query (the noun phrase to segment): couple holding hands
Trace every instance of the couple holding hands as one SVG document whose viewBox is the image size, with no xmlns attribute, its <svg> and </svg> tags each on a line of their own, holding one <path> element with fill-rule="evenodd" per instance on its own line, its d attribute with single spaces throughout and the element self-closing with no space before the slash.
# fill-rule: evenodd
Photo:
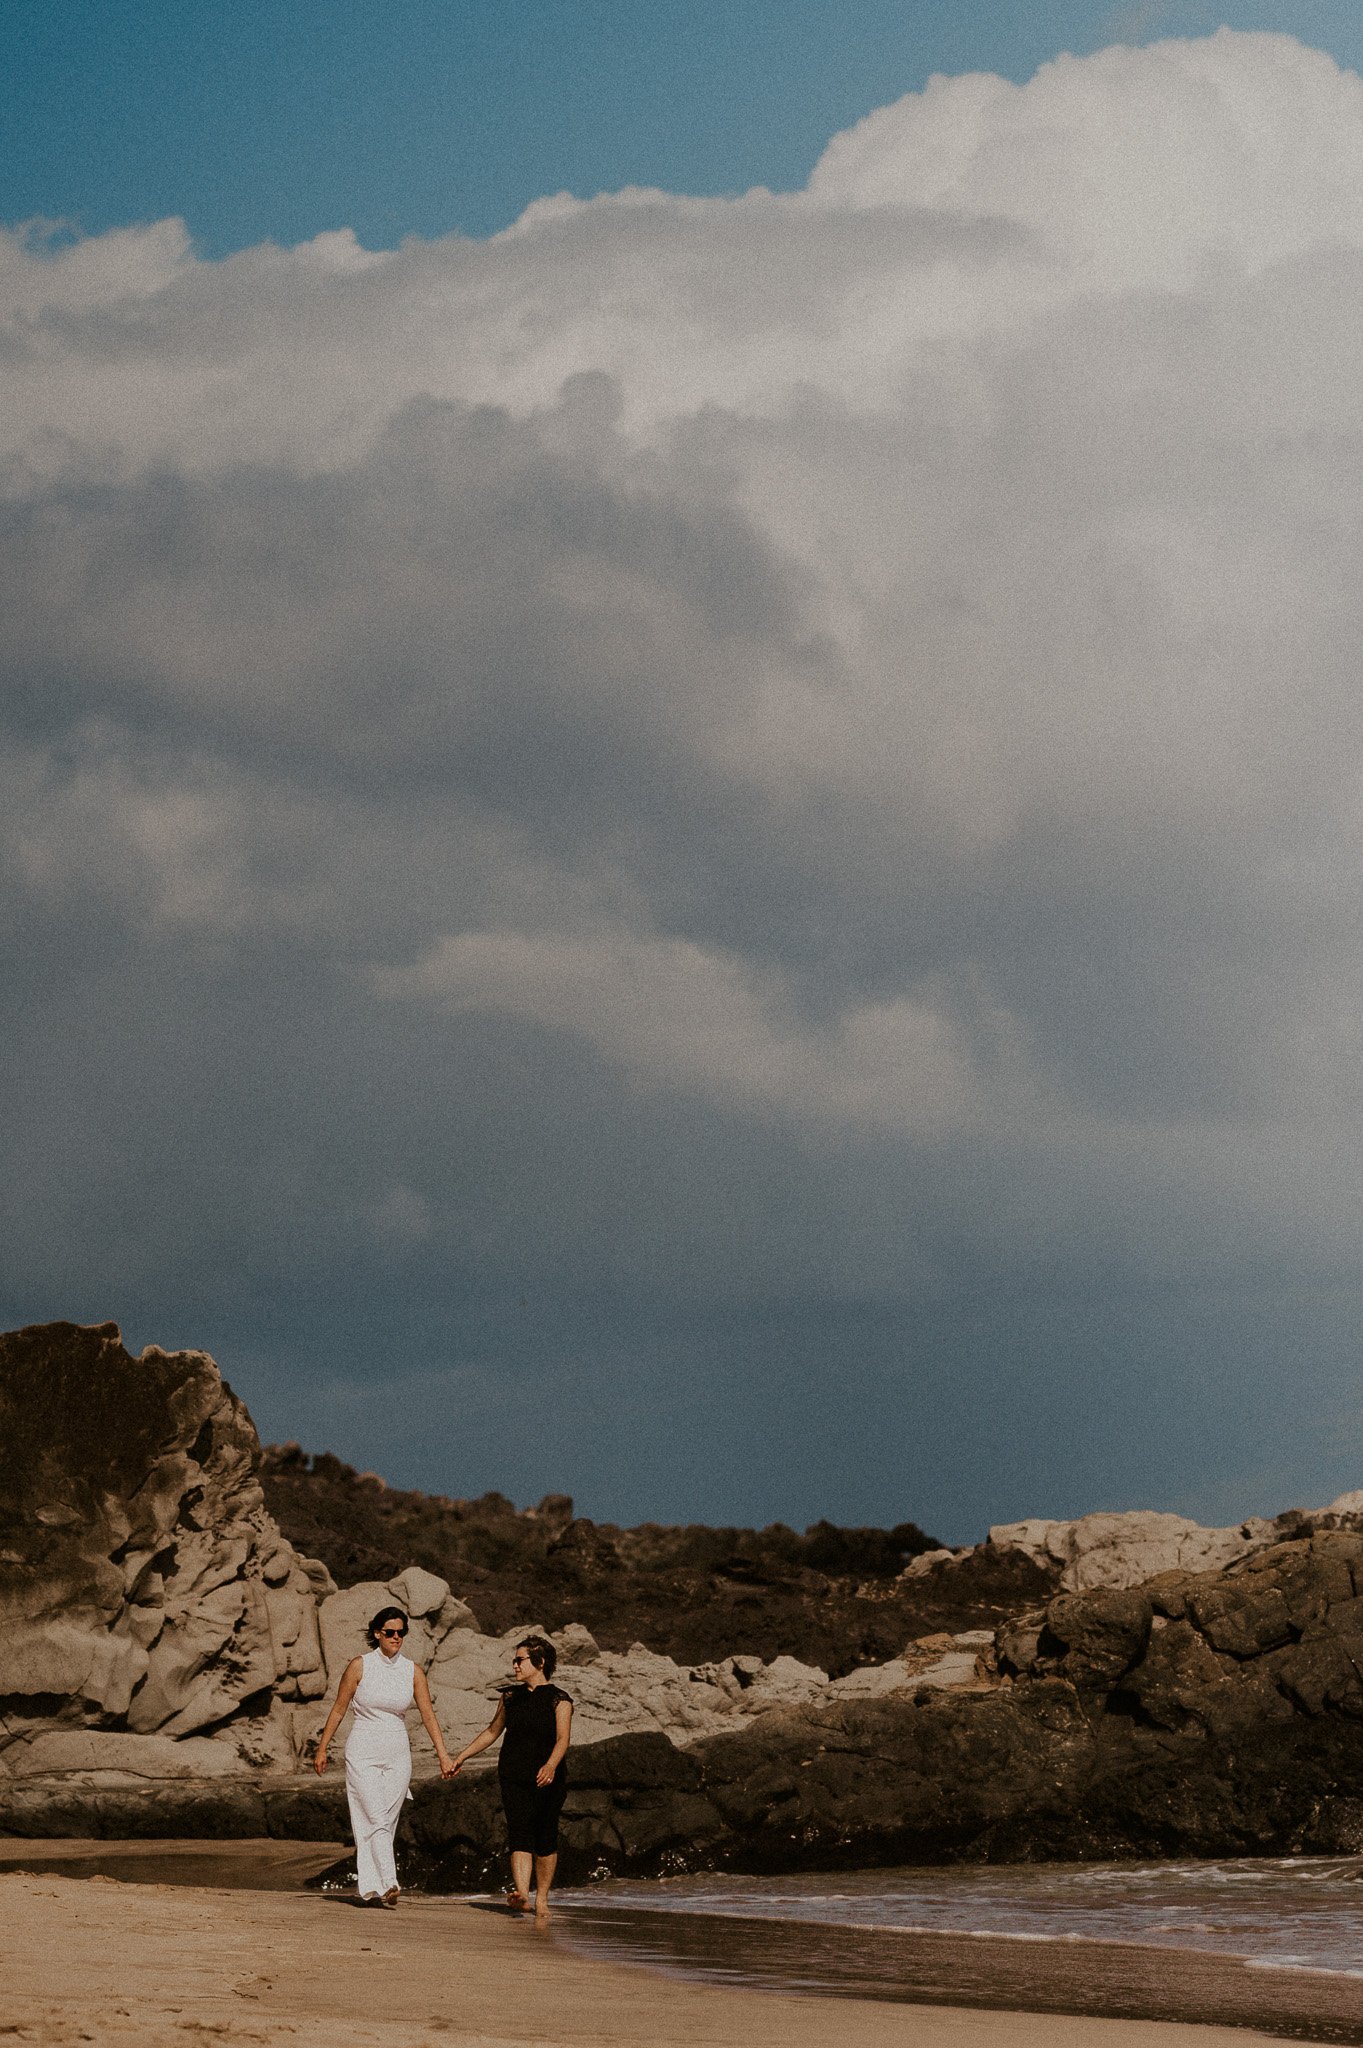
<svg viewBox="0 0 1363 2048">
<path fill-rule="evenodd" d="M 533 1871 L 536 1918 L 545 1918 L 557 1859 L 559 1818 L 566 1793 L 565 1758 L 571 1735 L 572 1700 L 551 1681 L 557 1657 L 553 1645 L 540 1636 L 528 1636 L 515 1646 L 511 1678 L 487 1727 L 453 1757 L 449 1755 L 436 1720 L 425 1672 L 402 1652 L 409 1620 L 400 1608 L 387 1607 L 372 1618 L 366 1631 L 372 1649 L 348 1663 L 317 1746 L 314 1767 L 320 1776 L 327 1768 L 329 1744 L 346 1710 L 353 1707 L 354 1719 L 345 1754 L 347 1794 L 357 1856 L 358 1887 L 361 1903 L 394 1907 L 399 1897 L 393 1843 L 402 1805 L 409 1793 L 412 1764 L 405 1717 L 414 1704 L 435 1746 L 443 1779 L 453 1778 L 466 1761 L 502 1739 L 498 1770 L 513 1877 L 507 1900 L 514 1910 L 529 1910 Z"/>
</svg>

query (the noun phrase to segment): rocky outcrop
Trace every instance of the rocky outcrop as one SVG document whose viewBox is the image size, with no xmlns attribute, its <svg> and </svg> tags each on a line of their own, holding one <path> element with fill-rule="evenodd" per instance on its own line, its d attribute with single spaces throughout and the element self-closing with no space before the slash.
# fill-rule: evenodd
<svg viewBox="0 0 1363 2048">
<path fill-rule="evenodd" d="M 879 1698 L 837 1689 L 682 1747 L 642 1732 L 576 1754 L 566 1821 L 566 1875 L 613 1871 L 655 1875 L 700 1868 L 767 1870 L 927 1861 L 1358 1853 L 1363 1840 L 1363 1533 L 1329 1529 L 1277 1543 L 1223 1571 L 1167 1573 L 1144 1587 L 1063 1594 L 1001 1634 L 972 1687 L 920 1684 Z M 477 1881 L 495 1865 L 496 1817 L 483 1811 L 493 1788 L 459 1783 L 425 1791 L 411 1828 L 413 1864 L 441 1883 Z"/>
<path fill-rule="evenodd" d="M 1232 1528 L 1205 1528 L 1179 1515 L 1150 1511 L 1095 1513 L 1073 1521 L 1030 1520 L 991 1528 L 987 1543 L 997 1551 L 1021 1553 L 1040 1566 L 1058 1568 L 1063 1589 L 1077 1592 L 1102 1587 L 1122 1588 L 1137 1585 L 1167 1570 L 1202 1571 L 1223 1568 L 1275 1539 L 1282 1532 L 1274 1522 L 1254 1519 Z"/>
<path fill-rule="evenodd" d="M 575 1741 L 580 1745 L 627 1735 L 660 1735 L 678 1747 L 688 1747 L 725 1728 L 791 1707 L 842 1697 L 884 1697 L 928 1688 L 981 1687 L 1000 1683 L 991 1631 L 935 1636 L 908 1645 L 899 1657 L 830 1682 L 827 1672 L 784 1655 L 769 1662 L 747 1655 L 687 1667 L 639 1642 L 623 1652 L 604 1651 L 580 1623 L 550 1633 L 532 1620 L 495 1637 L 478 1632 L 465 1605 L 453 1599 L 443 1581 L 423 1573 L 419 1598 L 430 1605 L 416 1608 L 409 1573 L 384 1585 L 373 1581 L 331 1596 L 321 1607 L 322 1635 L 333 1677 L 355 1651 L 363 1621 L 389 1599 L 405 1604 L 413 1618 L 406 1648 L 427 1672 L 436 1713 L 451 1746 L 460 1746 L 487 1724 L 510 1673 L 512 1650 L 527 1633 L 549 1634 L 560 1655 L 555 1678 L 573 1697 Z M 434 1775 L 435 1757 L 425 1731 L 412 1726 L 416 1775 Z M 342 1746 L 349 1726 L 341 1723 Z"/>
<path fill-rule="evenodd" d="M 0 1471 L 0 1629 L 6 1648 L 0 1687 L 0 1755 L 58 1726 L 133 1737 L 183 1738 L 236 1725 L 247 1744 L 284 1755 L 291 1709 L 323 1694 L 326 1674 L 317 1620 L 317 1595 L 334 1589 L 324 1568 L 298 1556 L 265 1510 L 256 1470 L 260 1449 L 249 1417 L 205 1353 L 148 1350 L 135 1360 L 123 1347 L 117 1327 L 58 1324 L 0 1337 L 0 1437 L 8 1453 Z"/>
<path fill-rule="evenodd" d="M 57 1324 L 0 1338 L 0 1427 L 14 1454 L 0 1479 L 0 1604 L 7 1650 L 0 1708 L 0 1774 L 10 1813 L 31 1826 L 47 1789 L 60 1816 L 83 1791 L 106 1803 L 117 1792 L 186 1800 L 189 1781 L 211 1783 L 217 1813 L 229 1779 L 250 1779 L 261 1792 L 308 1761 L 333 1687 L 350 1658 L 365 1649 L 365 1624 L 378 1607 L 397 1603 L 412 1617 L 407 1651 L 427 1668 L 437 1709 L 450 1740 L 461 1743 L 488 1722 L 517 1637 L 544 1625 L 534 1620 L 488 1635 L 445 1578 L 420 1565 L 337 1589 L 325 1567 L 298 1555 L 267 1512 L 259 1481 L 261 1452 L 250 1418 L 205 1353 L 150 1350 L 133 1359 L 115 1327 Z M 575 1694 L 581 1742 L 648 1733 L 684 1747 L 727 1725 L 821 1697 L 830 1688 L 827 1671 L 789 1655 L 739 1654 L 688 1665 L 643 1644 L 605 1649 L 579 1620 L 557 1629 L 563 1678 Z M 946 1636 L 840 1682 L 881 1694 L 916 1682 L 954 1682 L 962 1658 L 973 1676 L 977 1651 Z M 602 1549 L 596 1533 L 556 1497 L 540 1505 L 550 1550 L 567 1545 L 566 1580 Z M 414 1729 L 418 1771 L 434 1769 L 425 1733 Z M 670 1532 L 650 1531 L 643 1541 L 666 1554 Z M 729 1572 L 748 1567 L 726 1551 Z M 836 1548 L 845 1531 L 818 1539 Z"/>
<path fill-rule="evenodd" d="M 978 1630 L 956 1634 L 934 1634 L 909 1643 L 901 1655 L 880 1665 L 859 1669 L 832 1683 L 829 1694 L 837 1698 L 882 1698 L 898 1693 L 988 1689 L 999 1683 L 994 1630 Z"/>
<path fill-rule="evenodd" d="M 1009 1614 L 1046 1596 L 1059 1580 L 1059 1568 L 1018 1551 L 981 1546 L 951 1573 L 917 1575 L 912 1562 L 935 1546 L 913 1522 L 887 1529 L 840 1528 L 823 1521 L 800 1533 L 778 1524 L 762 1529 L 600 1524 L 575 1514 L 570 1497 L 555 1494 L 520 1512 L 500 1494 L 458 1499 L 403 1492 L 326 1454 L 308 1458 L 295 1444 L 265 1450 L 262 1474 L 267 1503 L 296 1547 L 325 1559 L 339 1584 L 386 1582 L 412 1561 L 456 1587 L 486 1634 L 499 1637 L 529 1614 L 555 1629 L 579 1622 L 610 1653 L 624 1654 L 638 1640 L 688 1667 L 754 1655 L 768 1665 L 784 1655 L 837 1677 L 897 1655 L 910 1638 L 996 1626 Z"/>
<path fill-rule="evenodd" d="M 1167 1571 L 1199 1572 L 1223 1568 L 1298 1533 L 1363 1526 L 1363 1491 L 1344 1494 L 1325 1508 L 1307 1511 L 1295 1509 L 1271 1519 L 1253 1518 L 1229 1528 L 1205 1527 L 1177 1514 L 1143 1510 L 1094 1513 L 1072 1521 L 1033 1519 L 991 1527 L 985 1544 L 961 1549 L 933 1548 L 918 1553 L 903 1567 L 902 1581 L 927 1581 L 944 1590 L 992 1567 L 996 1572 L 1008 1561 L 1024 1561 L 1053 1585 L 1067 1592 L 1133 1587 Z"/>
<path fill-rule="evenodd" d="M 914 1630 L 887 1655 L 837 1671 L 785 1652 L 682 1660 L 642 1641 L 611 1647 L 575 1615 L 553 1615 L 562 1681 L 578 1702 L 564 1875 L 709 1867 L 766 1869 L 896 1860 L 1363 1850 L 1363 1497 L 1348 1494 L 1324 1510 L 1213 1532 L 1168 1515 L 1111 1515 L 999 1528 L 975 1553 L 902 1562 L 926 1584 L 974 1572 L 997 1589 L 1007 1569 L 1029 1593 L 990 1626 Z M 125 1352 L 115 1328 L 54 1325 L 0 1340 L 0 1430 L 11 1456 L 0 1478 L 0 1601 L 7 1651 L 0 1712 L 0 1828 L 16 1834 L 345 1836 L 340 1773 L 321 1784 L 304 1769 L 330 1692 L 378 1606 L 401 1605 L 448 1737 L 462 1743 L 488 1720 L 514 1644 L 536 1621 L 490 1631 L 445 1577 L 421 1562 L 341 1589 L 281 1536 L 263 1501 L 251 1420 L 203 1353 Z M 405 1847 L 411 1869 L 450 1884 L 482 1879 L 501 1859 L 495 1773 L 480 1764 L 445 1786 L 416 1730 L 418 1774 Z M 568 1586 L 620 1547 L 557 1500 L 542 1505 L 548 1558 L 563 1538 Z"/>
<path fill-rule="evenodd" d="M 1280 1541 L 1223 1571 L 1164 1573 L 1142 1587 L 1063 1593 L 988 1639 L 922 1642 L 861 1686 L 746 1660 L 708 1670 L 638 1653 L 601 1653 L 586 1635 L 561 1632 L 564 1679 L 581 1701 L 565 1832 L 564 1876 L 709 1868 L 765 1870 L 907 1861 L 1352 1852 L 1363 1847 L 1363 1533 L 1338 1528 Z M 15 1832 L 345 1835 L 340 1787 L 274 1772 L 206 1775 L 201 1756 L 219 1743 L 141 1738 L 142 1758 L 113 1747 L 129 1738 L 81 1735 L 43 1759 L 48 1775 L 0 1784 L 0 1824 Z M 453 1785 L 420 1773 L 404 1839 L 409 1875 L 446 1885 L 483 1882 L 500 1866 L 502 1834 L 494 1771 L 476 1764 Z M 430 1643 L 432 1683 L 442 1714 L 464 1734 L 482 1721 L 511 1643 L 455 1624 Z M 194 1776 L 171 1777 L 178 1751 L 193 1751 Z M 593 1741 L 626 1714 L 636 1725 Z M 786 1701 L 762 1702 L 763 1678 Z"/>
</svg>

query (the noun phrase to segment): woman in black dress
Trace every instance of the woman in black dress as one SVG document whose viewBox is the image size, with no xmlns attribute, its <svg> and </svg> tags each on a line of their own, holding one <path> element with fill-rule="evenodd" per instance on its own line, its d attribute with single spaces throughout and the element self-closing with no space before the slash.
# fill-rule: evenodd
<svg viewBox="0 0 1363 2048">
<path fill-rule="evenodd" d="M 508 1902 L 514 1910 L 528 1911 L 533 1865 L 536 1919 L 547 1918 L 548 1896 L 557 1864 L 559 1818 L 567 1790 L 565 1759 L 571 1736 L 572 1702 L 570 1696 L 552 1683 L 557 1651 L 543 1637 L 529 1636 L 517 1644 L 513 1659 L 513 1683 L 504 1691 L 491 1723 L 453 1759 L 452 1776 L 467 1760 L 503 1738 L 498 1767 L 501 1796 L 507 1826 L 512 1874 Z"/>
</svg>

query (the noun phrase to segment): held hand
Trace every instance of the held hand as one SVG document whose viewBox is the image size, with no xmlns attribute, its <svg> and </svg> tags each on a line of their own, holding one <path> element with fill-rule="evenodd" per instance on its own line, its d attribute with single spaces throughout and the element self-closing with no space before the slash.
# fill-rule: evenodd
<svg viewBox="0 0 1363 2048">
<path fill-rule="evenodd" d="M 314 1759 L 314 1768 L 319 1777 L 325 1773 L 328 1761 L 328 1753 L 325 1745 L 319 1745 L 316 1751 Z"/>
<path fill-rule="evenodd" d="M 447 1756 L 441 1760 L 440 1766 L 442 1779 L 447 1781 L 458 1775 L 462 1768 L 462 1759 L 452 1759 Z"/>
</svg>

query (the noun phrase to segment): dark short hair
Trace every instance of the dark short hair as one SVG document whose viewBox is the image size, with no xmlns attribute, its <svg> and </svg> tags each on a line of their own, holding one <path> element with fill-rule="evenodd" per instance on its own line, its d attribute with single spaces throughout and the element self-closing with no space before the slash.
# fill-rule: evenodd
<svg viewBox="0 0 1363 2048">
<path fill-rule="evenodd" d="M 546 1678 L 552 1678 L 557 1660 L 557 1653 L 553 1645 L 543 1637 L 536 1635 L 531 1635 L 517 1643 L 516 1648 L 525 1650 L 530 1656 L 532 1662 L 539 1670 L 543 1671 Z"/>
<path fill-rule="evenodd" d="M 408 1617 L 403 1610 L 395 1606 L 388 1606 L 378 1611 L 369 1621 L 366 1631 L 368 1639 L 372 1647 L 377 1647 L 379 1630 L 389 1621 L 396 1620 L 403 1622 L 404 1636 L 410 1626 Z"/>
</svg>

